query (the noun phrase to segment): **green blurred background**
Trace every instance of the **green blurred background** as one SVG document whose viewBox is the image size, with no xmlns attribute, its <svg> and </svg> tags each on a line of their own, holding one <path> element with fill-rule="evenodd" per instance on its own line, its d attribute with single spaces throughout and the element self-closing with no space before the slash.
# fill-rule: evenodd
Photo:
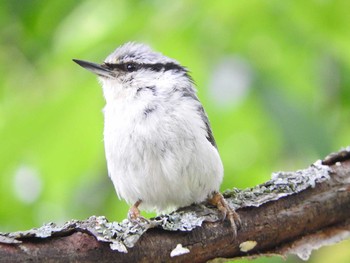
<svg viewBox="0 0 350 263">
<path fill-rule="evenodd" d="M 225 177 L 222 190 L 235 186 L 242 188 L 255 185 L 269 179 L 271 172 L 278 170 L 293 170 L 303 168 L 329 153 L 349 144 L 350 84 L 350 1 L 279 1 L 219 1 L 103 0 L 73 1 L 64 0 L 32 1 L 9 0 L 0 2 L 0 232 L 30 228 L 51 221 L 61 223 L 72 218 L 83 219 L 93 215 L 105 215 L 111 220 L 123 220 L 128 208 L 124 201 L 118 200 L 107 174 L 103 145 L 103 116 L 101 110 L 104 105 L 101 89 L 95 77 L 72 62 L 72 58 L 100 62 L 119 45 L 128 41 L 148 42 L 154 49 L 176 59 L 189 68 L 197 84 L 200 98 L 209 116 L 225 168 Z M 323 249 L 311 257 L 312 262 L 350 262 L 349 241 L 338 245 Z M 260 262 L 280 262 L 279 257 L 256 260 Z M 292 257 L 288 262 L 299 261 Z M 334 260 L 335 252 L 339 258 Z"/>
</svg>

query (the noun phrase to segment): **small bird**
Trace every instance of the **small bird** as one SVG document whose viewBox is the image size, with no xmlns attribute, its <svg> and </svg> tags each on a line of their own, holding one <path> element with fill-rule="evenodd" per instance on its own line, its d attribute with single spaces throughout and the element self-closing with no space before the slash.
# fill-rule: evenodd
<svg viewBox="0 0 350 263">
<path fill-rule="evenodd" d="M 154 210 L 158 212 L 168 211 L 196 203 L 208 201 L 219 209 L 223 217 L 228 218 L 235 233 L 240 222 L 238 214 L 229 206 L 219 190 L 223 177 L 223 166 L 211 128 L 208 118 L 196 94 L 196 89 L 187 69 L 180 65 L 177 61 L 152 50 L 149 46 L 139 43 L 129 42 L 119 47 L 100 64 L 74 59 L 77 64 L 97 75 L 101 83 L 106 104 L 104 108 L 104 142 L 108 171 L 119 198 L 125 199 L 127 203 L 132 204 L 128 214 L 129 220 L 136 220 L 141 217 L 139 208 L 145 210 Z"/>
</svg>

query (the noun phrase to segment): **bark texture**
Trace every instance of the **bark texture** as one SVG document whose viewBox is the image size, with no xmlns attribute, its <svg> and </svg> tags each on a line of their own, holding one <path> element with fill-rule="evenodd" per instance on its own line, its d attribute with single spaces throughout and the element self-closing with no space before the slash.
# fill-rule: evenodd
<svg viewBox="0 0 350 263">
<path fill-rule="evenodd" d="M 277 197 L 268 199 L 263 196 L 271 194 L 270 181 L 253 189 L 248 189 L 242 192 L 227 192 L 226 196 L 233 206 L 238 207 L 237 211 L 242 221 L 242 227 L 234 238 L 229 223 L 206 218 L 198 224 L 202 226 L 185 229 L 178 227 L 170 231 L 164 224 L 164 218 L 155 219 L 158 223 L 148 227 L 142 232 L 132 245 L 127 245 L 127 253 L 118 247 L 118 251 L 111 249 L 110 241 L 98 238 L 89 227 L 84 227 L 75 222 L 64 230 L 60 229 L 40 237 L 27 232 L 7 233 L 0 235 L 0 262 L 24 262 L 28 261 L 43 262 L 204 262 L 217 258 L 230 258 L 246 256 L 257 256 L 263 254 L 279 254 L 284 256 L 290 253 L 298 254 L 302 258 L 306 259 L 314 248 L 334 243 L 350 237 L 350 148 L 328 156 L 319 165 L 323 167 L 322 171 L 316 169 L 315 175 L 320 171 L 322 180 L 314 180 L 302 190 L 287 193 L 279 192 Z M 282 186 L 294 187 L 288 183 L 289 176 L 295 176 L 304 172 L 303 171 L 284 173 L 277 181 L 283 181 L 276 191 L 280 191 Z M 262 189 L 258 199 L 254 205 L 254 199 L 239 201 L 242 196 L 253 192 L 257 189 Z M 207 211 L 212 212 L 213 208 L 201 210 L 196 205 L 183 209 L 188 211 L 197 210 L 198 217 Z M 189 216 L 187 212 L 179 216 Z M 124 236 L 123 241 L 124 242 L 128 237 Z"/>
</svg>

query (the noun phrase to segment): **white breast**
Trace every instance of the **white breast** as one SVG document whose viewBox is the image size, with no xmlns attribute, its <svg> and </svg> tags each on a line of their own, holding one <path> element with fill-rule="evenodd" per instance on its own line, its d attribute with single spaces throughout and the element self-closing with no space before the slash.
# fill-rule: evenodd
<svg viewBox="0 0 350 263">
<path fill-rule="evenodd" d="M 212 191 L 218 191 L 223 175 L 223 169 L 220 157 L 215 147 L 207 140 L 205 126 L 198 112 L 198 103 L 189 100 L 176 97 L 165 100 L 161 97 L 154 100 L 148 99 L 136 99 L 131 96 L 122 97 L 106 104 L 104 111 L 105 116 L 104 139 L 108 170 L 119 197 L 125 199 L 130 205 L 141 199 L 141 209 L 163 211 L 203 201 Z M 153 109 L 145 115 L 145 108 Z"/>
</svg>

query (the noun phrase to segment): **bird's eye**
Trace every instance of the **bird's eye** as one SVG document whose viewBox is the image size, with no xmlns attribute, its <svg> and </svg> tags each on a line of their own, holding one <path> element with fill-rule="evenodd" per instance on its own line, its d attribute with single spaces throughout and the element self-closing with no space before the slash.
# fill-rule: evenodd
<svg viewBox="0 0 350 263">
<path fill-rule="evenodd" d="M 137 70 L 137 69 L 136 65 L 131 63 L 127 63 L 126 65 L 125 63 L 125 70 L 129 72 L 133 72 L 133 71 Z"/>
</svg>

